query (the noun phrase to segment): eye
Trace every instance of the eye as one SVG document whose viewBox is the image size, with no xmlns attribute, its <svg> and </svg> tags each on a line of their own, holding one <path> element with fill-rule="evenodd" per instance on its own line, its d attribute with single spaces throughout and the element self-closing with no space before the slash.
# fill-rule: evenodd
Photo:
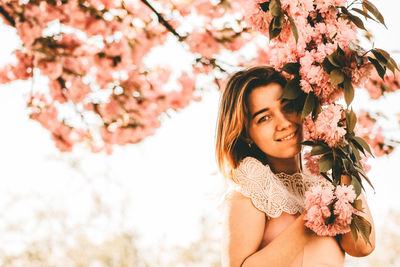
<svg viewBox="0 0 400 267">
<path fill-rule="evenodd" d="M 271 119 L 271 115 L 265 115 L 261 117 L 260 118 L 257 122 L 258 123 L 259 123 L 270 120 Z"/>
<path fill-rule="evenodd" d="M 287 113 L 291 113 L 296 111 L 296 107 L 295 106 L 294 101 L 292 101 L 285 103 L 285 104 L 282 108 L 283 111 Z"/>
</svg>

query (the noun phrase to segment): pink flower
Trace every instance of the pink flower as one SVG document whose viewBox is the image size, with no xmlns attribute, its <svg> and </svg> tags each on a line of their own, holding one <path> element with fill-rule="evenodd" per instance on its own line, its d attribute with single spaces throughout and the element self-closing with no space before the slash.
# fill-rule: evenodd
<svg viewBox="0 0 400 267">
<path fill-rule="evenodd" d="M 41 74 L 49 77 L 50 80 L 55 80 L 60 77 L 63 71 L 63 65 L 59 62 L 55 61 L 51 61 L 41 60 L 38 64 L 37 68 L 38 67 L 41 71 Z"/>
<path fill-rule="evenodd" d="M 347 202 L 352 202 L 355 200 L 356 196 L 355 191 L 354 193 L 353 185 L 345 186 L 347 185 L 339 185 L 336 187 L 335 194 L 336 196 L 339 200 Z"/>
<path fill-rule="evenodd" d="M 327 187 L 323 187 L 318 185 L 318 186 L 311 187 L 310 189 L 305 192 L 305 201 L 306 209 L 314 205 L 320 205 L 325 206 L 329 204 L 330 204 L 334 197 L 331 189 Z"/>
<path fill-rule="evenodd" d="M 84 139 L 83 138 L 87 136 L 87 133 L 83 130 L 79 129 L 75 129 L 63 123 L 58 123 L 57 127 L 52 131 L 52 138 L 55 143 L 56 146 L 60 151 L 65 152 L 71 151 L 74 144 L 75 143 L 80 142 Z"/>
<path fill-rule="evenodd" d="M 17 23 L 16 26 L 18 34 L 24 44 L 29 47 L 33 44 L 36 39 L 42 36 L 42 32 L 43 28 L 39 25 L 38 24 L 34 24 L 30 21 L 27 22 Z"/>
<path fill-rule="evenodd" d="M 368 173 L 371 169 L 371 165 L 367 164 L 368 157 L 365 156 L 361 156 L 361 160 L 360 161 L 362 166 L 365 173 Z"/>
<path fill-rule="evenodd" d="M 339 126 L 339 122 L 341 118 L 342 114 L 342 109 L 340 105 L 331 104 L 321 111 L 314 123 L 310 117 L 305 119 L 303 126 L 303 135 L 306 140 L 313 140 L 315 141 L 320 140 L 326 142 L 330 147 L 334 147 L 337 144 L 342 141 L 343 137 L 346 133 L 345 126 Z"/>
<path fill-rule="evenodd" d="M 311 156 L 309 152 L 308 152 L 304 154 L 304 158 L 306 161 L 305 166 L 310 172 L 311 173 L 315 175 L 319 175 L 319 165 L 318 163 L 320 156 Z"/>
<path fill-rule="evenodd" d="M 196 30 L 195 29 L 190 35 L 187 42 L 188 42 L 190 49 L 193 53 L 198 53 L 207 58 L 212 58 L 213 56 L 214 55 L 218 53 L 221 48 L 220 44 L 216 41 L 214 37 L 207 32 L 203 32 Z"/>
<path fill-rule="evenodd" d="M 80 57 L 75 58 L 73 57 L 63 57 L 62 60 L 62 64 L 64 68 L 72 72 L 77 75 L 84 75 L 88 71 L 88 67 L 84 62 L 84 58 Z"/>
<path fill-rule="evenodd" d="M 209 2 L 211 1 L 205 0 L 198 0 L 193 3 L 193 4 L 196 10 L 198 15 L 208 16 L 209 15 L 214 12 L 214 6 Z"/>
<path fill-rule="evenodd" d="M 354 210 L 353 206 L 346 201 L 338 200 L 334 205 L 334 214 L 337 215 L 336 220 L 341 221 L 342 224 L 350 224 L 351 222 L 353 212 L 354 214 Z"/>
<path fill-rule="evenodd" d="M 76 104 L 82 102 L 85 98 L 91 91 L 90 87 L 89 85 L 84 83 L 80 77 L 75 75 L 69 75 L 65 74 L 62 76 L 62 80 L 63 78 L 65 84 L 65 88 L 63 91 L 63 95 L 69 100 Z"/>
<path fill-rule="evenodd" d="M 50 96 L 51 96 L 54 101 L 57 101 L 62 104 L 63 103 L 65 103 L 67 99 L 66 98 L 64 95 L 63 90 L 58 80 L 51 80 L 49 83 Z"/>
<path fill-rule="evenodd" d="M 306 213 L 304 217 L 305 222 L 305 226 L 311 229 L 317 234 L 321 236 L 334 236 L 338 234 L 343 234 L 349 232 L 353 213 L 357 213 L 357 211 L 351 204 L 356 197 L 353 186 L 339 185 L 335 191 L 335 195 L 333 195 L 333 190 L 327 187 L 323 188 L 320 186 L 314 186 L 308 189 L 305 194 L 305 201 Z M 335 215 L 333 223 L 329 224 L 325 223 L 330 219 L 330 217 Z M 329 207 L 329 205 L 335 200 L 333 207 L 333 214 Z"/>
<path fill-rule="evenodd" d="M 272 19 L 272 17 L 269 12 L 267 13 L 262 10 L 260 5 L 258 5 L 264 1 L 260 1 L 258 0 L 256 1 L 246 2 L 242 2 L 241 4 L 244 9 L 244 14 L 245 14 L 244 18 L 247 24 L 248 23 L 253 29 L 253 30 L 257 31 L 267 36 L 269 35 L 269 25 Z"/>
</svg>

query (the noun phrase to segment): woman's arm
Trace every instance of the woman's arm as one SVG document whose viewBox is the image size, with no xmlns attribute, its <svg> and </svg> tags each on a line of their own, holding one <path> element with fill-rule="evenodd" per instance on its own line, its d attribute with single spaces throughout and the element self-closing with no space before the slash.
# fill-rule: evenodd
<svg viewBox="0 0 400 267">
<path fill-rule="evenodd" d="M 224 213 L 222 239 L 222 267 L 237 267 L 241 266 L 245 267 L 270 266 L 278 267 L 289 266 L 303 249 L 307 242 L 316 236 L 311 230 L 307 229 L 304 225 L 303 215 L 299 216 L 289 227 L 284 230 L 270 243 L 257 252 L 263 237 L 265 228 L 265 214 L 254 207 L 250 199 L 237 192 L 233 192 L 228 198 L 226 208 Z"/>
<path fill-rule="evenodd" d="M 358 234 L 357 242 L 354 241 L 351 231 L 339 237 L 339 241 L 340 245 L 345 252 L 352 256 L 357 257 L 361 257 L 369 255 L 374 250 L 375 246 L 375 231 L 373 219 L 371 214 L 367 203 L 363 193 L 361 193 L 359 197 L 362 201 L 362 206 L 364 210 L 363 214 L 360 215 L 370 222 L 372 228 L 371 233 L 369 238 L 371 245 L 367 244 L 362 237 L 361 234 Z M 345 175 L 342 178 L 342 184 L 350 185 L 351 183 L 349 176 Z"/>
</svg>

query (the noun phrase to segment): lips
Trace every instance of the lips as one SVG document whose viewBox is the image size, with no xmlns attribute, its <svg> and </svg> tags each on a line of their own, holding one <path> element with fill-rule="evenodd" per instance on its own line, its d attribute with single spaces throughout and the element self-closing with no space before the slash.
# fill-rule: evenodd
<svg viewBox="0 0 400 267">
<path fill-rule="evenodd" d="M 282 138 L 276 140 L 279 141 L 284 141 L 289 140 L 295 137 L 297 132 L 296 130 L 294 133 L 293 131 L 293 133 L 286 136 Z"/>
</svg>

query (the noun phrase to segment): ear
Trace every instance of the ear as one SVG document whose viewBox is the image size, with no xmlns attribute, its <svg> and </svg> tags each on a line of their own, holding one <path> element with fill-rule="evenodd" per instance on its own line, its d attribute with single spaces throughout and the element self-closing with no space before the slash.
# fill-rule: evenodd
<svg viewBox="0 0 400 267">
<path fill-rule="evenodd" d="M 254 143 L 252 139 L 249 137 L 243 137 L 242 139 L 245 143 L 249 144 L 253 144 Z"/>
</svg>

